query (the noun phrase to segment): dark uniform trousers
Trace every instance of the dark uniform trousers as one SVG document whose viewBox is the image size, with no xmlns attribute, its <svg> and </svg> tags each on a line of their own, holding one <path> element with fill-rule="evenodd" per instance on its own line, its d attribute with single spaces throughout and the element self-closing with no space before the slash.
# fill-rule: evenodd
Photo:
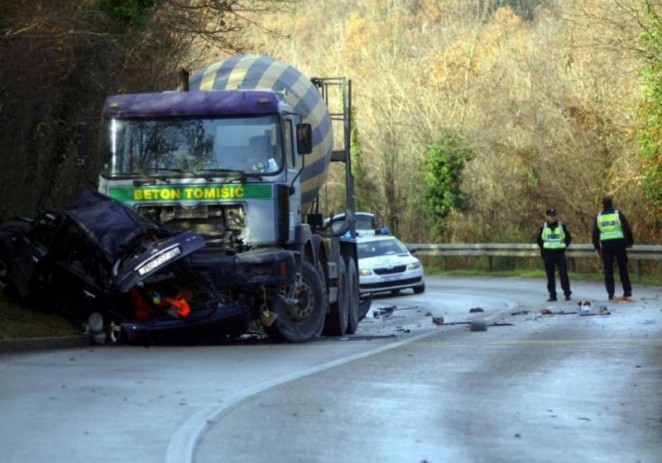
<svg viewBox="0 0 662 463">
<path fill-rule="evenodd" d="M 609 299 L 613 299 L 615 290 L 614 271 L 614 260 L 618 266 L 620 279 L 623 287 L 625 297 L 630 297 L 632 294 L 632 288 L 627 265 L 628 265 L 627 251 L 625 246 L 603 246 L 602 249 L 604 278 L 605 284 Z"/>
<path fill-rule="evenodd" d="M 567 262 L 565 252 L 552 252 L 546 251 L 544 257 L 544 262 L 547 279 L 547 288 L 551 297 L 556 297 L 555 268 L 558 268 L 561 286 L 564 295 L 569 296 L 571 293 L 567 267 Z"/>
</svg>

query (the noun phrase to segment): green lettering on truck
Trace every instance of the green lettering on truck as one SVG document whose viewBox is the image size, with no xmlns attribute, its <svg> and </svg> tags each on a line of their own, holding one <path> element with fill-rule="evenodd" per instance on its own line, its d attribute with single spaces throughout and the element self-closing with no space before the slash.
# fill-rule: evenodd
<svg viewBox="0 0 662 463">
<path fill-rule="evenodd" d="M 108 196 L 122 202 L 135 202 L 178 201 L 195 201 L 199 202 L 222 201 L 245 199 L 272 199 L 273 195 L 271 185 L 257 184 L 213 184 L 209 185 L 184 185 L 150 186 L 121 186 L 109 187 Z"/>
</svg>

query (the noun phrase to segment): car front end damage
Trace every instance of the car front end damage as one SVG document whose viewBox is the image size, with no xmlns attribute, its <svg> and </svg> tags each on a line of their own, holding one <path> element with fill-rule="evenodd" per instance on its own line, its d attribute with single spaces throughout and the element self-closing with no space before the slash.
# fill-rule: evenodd
<svg viewBox="0 0 662 463">
<path fill-rule="evenodd" d="M 13 222 L 0 226 L 3 248 L 3 283 L 19 290 L 15 292 L 21 300 L 59 311 L 73 320 L 85 324 L 96 343 L 135 342 L 193 342 L 207 338 L 218 340 L 243 333 L 248 327 L 248 305 L 241 300 L 231 300 L 216 291 L 212 284 L 190 265 L 190 256 L 205 246 L 205 240 L 197 233 L 175 231 L 144 217 L 120 203 L 96 192 L 84 191 L 66 211 L 44 213 L 33 221 Z"/>
</svg>

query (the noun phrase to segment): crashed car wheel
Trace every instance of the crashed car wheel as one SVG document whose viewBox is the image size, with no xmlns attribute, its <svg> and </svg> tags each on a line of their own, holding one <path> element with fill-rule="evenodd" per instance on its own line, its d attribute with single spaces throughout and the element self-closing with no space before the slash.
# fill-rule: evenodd
<svg viewBox="0 0 662 463">
<path fill-rule="evenodd" d="M 101 345 L 111 345 L 123 343 L 126 339 L 126 334 L 120 324 L 111 318 L 109 317 L 105 317 L 99 313 L 97 312 L 91 314 L 88 318 L 87 324 L 88 330 L 91 334 L 94 344 Z"/>
</svg>

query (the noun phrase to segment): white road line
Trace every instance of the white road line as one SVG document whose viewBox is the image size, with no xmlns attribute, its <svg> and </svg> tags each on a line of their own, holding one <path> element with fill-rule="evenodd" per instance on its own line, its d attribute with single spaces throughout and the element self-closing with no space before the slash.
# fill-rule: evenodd
<svg viewBox="0 0 662 463">
<path fill-rule="evenodd" d="M 203 434 L 225 413 L 238 405 L 247 398 L 273 387 L 338 366 L 408 344 L 438 334 L 437 329 L 429 332 L 407 338 L 397 342 L 345 357 L 294 373 L 244 389 L 241 393 L 230 397 L 221 405 L 217 405 L 204 408 L 192 416 L 173 434 L 168 447 L 165 462 L 170 463 L 184 463 L 193 462 L 195 449 Z"/>
</svg>

